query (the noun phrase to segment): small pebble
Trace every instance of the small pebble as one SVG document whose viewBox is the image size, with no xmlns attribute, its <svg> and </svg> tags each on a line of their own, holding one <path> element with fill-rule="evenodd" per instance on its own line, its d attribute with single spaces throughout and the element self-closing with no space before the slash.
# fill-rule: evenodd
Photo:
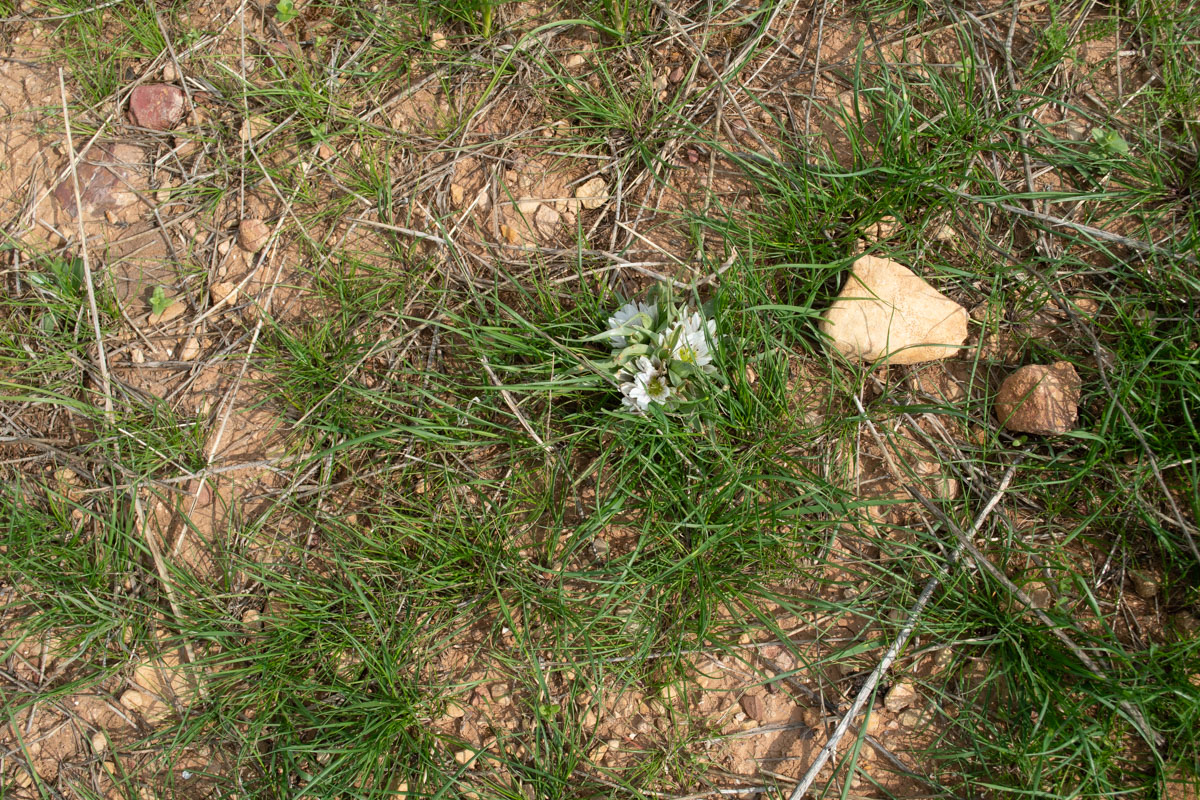
<svg viewBox="0 0 1200 800">
<path fill-rule="evenodd" d="M 602 538 L 598 537 L 592 541 L 592 548 L 595 555 L 598 559 L 603 560 L 607 559 L 611 551 L 611 547 L 607 541 Z"/>
<path fill-rule="evenodd" d="M 887 709 L 894 713 L 898 713 L 913 703 L 917 698 L 917 692 L 911 683 L 905 682 L 901 682 L 894 685 L 889 691 L 885 697 L 884 703 Z"/>
<path fill-rule="evenodd" d="M 185 338 L 180 346 L 178 355 L 180 360 L 189 361 L 195 359 L 200 352 L 200 344 L 196 336 L 192 335 Z"/>
<path fill-rule="evenodd" d="M 153 130 L 165 131 L 175 127 L 185 116 L 185 95 L 180 88 L 166 84 L 150 84 L 136 87 L 130 94 L 129 107 L 131 116 L 136 125 Z"/>
<path fill-rule="evenodd" d="M 248 141 L 259 138 L 272 130 L 274 126 L 268 118 L 261 116 L 252 116 L 244 120 L 239 130 L 239 135 L 242 141 Z"/>
<path fill-rule="evenodd" d="M 765 708 L 762 699 L 756 695 L 747 694 L 742 697 L 739 702 L 747 717 L 751 719 L 760 721 L 765 718 Z"/>
<path fill-rule="evenodd" d="M 1073 120 L 1069 120 L 1063 124 L 1061 130 L 1066 139 L 1077 141 L 1084 141 L 1088 136 L 1089 130 L 1088 126 L 1078 121 Z"/>
<path fill-rule="evenodd" d="M 1152 599 L 1157 596 L 1161 588 L 1159 582 L 1151 576 L 1142 572 L 1131 570 L 1130 576 L 1134 585 L 1136 594 L 1143 599 Z"/>
<path fill-rule="evenodd" d="M 229 304 L 232 304 L 234 298 L 236 298 L 237 291 L 236 284 L 229 282 L 216 282 L 210 288 L 210 294 L 213 305 L 216 306 L 229 299 Z"/>
<path fill-rule="evenodd" d="M 1035 608 L 1044 609 L 1052 607 L 1054 603 L 1054 597 L 1052 592 L 1045 582 L 1041 581 L 1032 581 L 1023 587 L 1024 592 L 1030 599 Z"/>
<path fill-rule="evenodd" d="M 606 181 L 600 177 L 594 177 L 577 187 L 575 191 L 575 197 L 580 200 L 584 208 L 591 210 L 600 208 L 608 199 L 608 189 Z"/>
<path fill-rule="evenodd" d="M 167 307 L 159 314 L 152 314 L 148 317 L 147 322 L 150 326 L 157 326 L 174 320 L 182 316 L 186 310 L 186 304 L 181 301 L 176 301 Z"/>
<path fill-rule="evenodd" d="M 122 694 L 119 699 L 120 704 L 128 709 L 136 711 L 142 709 L 147 705 L 149 698 L 137 690 L 129 689 Z"/>
<path fill-rule="evenodd" d="M 264 247 L 270 235 L 270 230 L 262 220 L 247 217 L 240 222 L 237 234 L 237 240 L 240 247 L 247 252 L 256 253 Z"/>
<path fill-rule="evenodd" d="M 1052 365 L 1028 365 L 1017 370 L 1002 382 L 996 397 L 994 411 L 999 422 L 1010 431 L 1047 435 L 1066 433 L 1074 428 L 1078 418 L 1078 407 L 1081 391 L 1081 380 L 1073 366 L 1068 362 L 1056 362 Z"/>
<path fill-rule="evenodd" d="M 1085 296 L 1077 296 L 1072 298 L 1072 302 L 1079 314 L 1090 319 L 1099 311 L 1099 303 L 1093 298 Z"/>
</svg>

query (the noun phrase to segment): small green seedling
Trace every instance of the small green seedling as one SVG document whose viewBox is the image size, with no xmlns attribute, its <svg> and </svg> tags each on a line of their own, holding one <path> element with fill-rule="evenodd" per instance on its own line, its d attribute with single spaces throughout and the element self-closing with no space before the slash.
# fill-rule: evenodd
<svg viewBox="0 0 1200 800">
<path fill-rule="evenodd" d="M 463 21 L 486 39 L 490 39 L 493 26 L 494 10 L 501 0 L 444 0 L 440 5 L 443 13 L 450 18 Z"/>
<path fill-rule="evenodd" d="M 83 265 L 82 259 L 54 257 L 44 262 L 49 274 L 32 273 L 28 276 L 31 282 L 41 288 L 52 292 L 62 300 L 70 302 L 77 301 L 81 296 L 84 282 Z"/>
<path fill-rule="evenodd" d="M 1093 141 L 1107 156 L 1128 156 L 1130 149 L 1129 145 L 1121 135 L 1113 130 L 1102 128 L 1095 128 L 1092 132 Z"/>
<path fill-rule="evenodd" d="M 482 35 L 485 39 L 490 39 L 492 30 L 493 10 L 495 3 L 491 0 L 479 0 L 478 5 L 481 18 L 481 24 L 480 28 Z"/>
<path fill-rule="evenodd" d="M 156 286 L 150 298 L 150 305 L 153 314 L 160 315 L 169 307 L 174 303 L 174 298 L 166 296 L 165 292 L 162 286 Z"/>
<path fill-rule="evenodd" d="M 281 24 L 285 24 L 298 16 L 298 12 L 295 7 L 294 0 L 278 0 L 275 12 L 276 20 Z"/>
<path fill-rule="evenodd" d="M 602 0 L 602 4 L 610 23 L 617 33 L 619 38 L 624 38 L 627 32 L 631 13 L 631 0 Z"/>
</svg>

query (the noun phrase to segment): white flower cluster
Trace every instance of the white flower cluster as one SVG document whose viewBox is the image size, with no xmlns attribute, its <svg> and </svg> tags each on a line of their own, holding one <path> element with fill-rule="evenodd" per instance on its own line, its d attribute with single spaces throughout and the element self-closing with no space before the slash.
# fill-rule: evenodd
<svg viewBox="0 0 1200 800">
<path fill-rule="evenodd" d="M 676 412 L 697 399 L 697 392 L 703 381 L 699 376 L 716 374 L 712 349 L 716 341 L 716 322 L 695 311 L 675 306 L 665 290 L 656 303 L 630 302 L 618 309 L 608 320 L 608 329 L 595 338 L 608 340 L 612 348 L 613 359 L 609 364 L 619 385 L 624 407 L 637 413 L 644 413 L 653 402 Z"/>
</svg>

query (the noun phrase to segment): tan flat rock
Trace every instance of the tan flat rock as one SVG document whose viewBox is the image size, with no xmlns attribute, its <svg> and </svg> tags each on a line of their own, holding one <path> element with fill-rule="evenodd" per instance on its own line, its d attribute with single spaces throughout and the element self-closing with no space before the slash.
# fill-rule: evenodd
<svg viewBox="0 0 1200 800">
<path fill-rule="evenodd" d="M 939 292 L 906 267 L 888 259 L 865 255 L 857 260 L 841 292 L 824 314 L 819 327 L 821 331 L 831 337 L 833 346 L 848 357 L 867 362 L 884 360 L 892 364 L 912 364 L 943 359 L 954 355 L 967 339 L 967 310 Z"/>
</svg>

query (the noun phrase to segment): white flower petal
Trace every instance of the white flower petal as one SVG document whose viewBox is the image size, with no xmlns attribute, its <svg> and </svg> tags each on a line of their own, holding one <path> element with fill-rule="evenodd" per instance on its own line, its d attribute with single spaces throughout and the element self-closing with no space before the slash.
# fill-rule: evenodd
<svg viewBox="0 0 1200 800">
<path fill-rule="evenodd" d="M 711 334 L 715 332 L 715 321 L 705 321 L 697 311 L 686 315 L 660 337 L 660 347 L 672 342 L 672 358 L 703 368 L 708 366 L 713 361 L 709 343 Z M 705 335 L 706 329 L 710 336 Z"/>
<path fill-rule="evenodd" d="M 642 327 L 654 328 L 657 323 L 657 305 L 638 302 L 630 302 L 619 308 L 608 320 L 608 327 L 607 332 L 614 348 L 621 349 L 628 345 L 627 336 L 610 332 L 616 330 L 635 320 L 640 315 L 645 315 L 645 318 L 633 324 L 648 323 Z"/>
</svg>

